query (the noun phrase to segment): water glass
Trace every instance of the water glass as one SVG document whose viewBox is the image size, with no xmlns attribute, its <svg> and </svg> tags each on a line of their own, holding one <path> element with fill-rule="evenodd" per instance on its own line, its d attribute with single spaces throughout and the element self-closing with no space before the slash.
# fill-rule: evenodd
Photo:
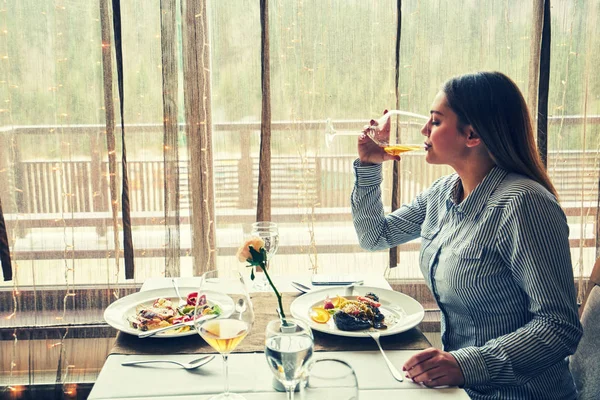
<svg viewBox="0 0 600 400">
<path fill-rule="evenodd" d="M 266 267 L 268 270 L 271 265 L 272 259 L 275 255 L 279 246 L 279 231 L 276 223 L 268 221 L 259 221 L 252 224 L 250 234 L 252 236 L 263 238 L 264 243 L 264 247 L 267 254 L 267 262 Z M 270 291 L 270 287 L 264 273 L 258 267 L 255 271 L 255 278 L 253 288 L 254 291 Z"/>
<path fill-rule="evenodd" d="M 313 354 L 314 342 L 312 331 L 308 325 L 303 321 L 291 318 L 275 320 L 269 322 L 266 327 L 265 354 L 268 364 L 274 375 L 285 387 L 288 400 L 293 400 L 295 388 L 306 374 L 306 367 L 309 364 Z"/>
<path fill-rule="evenodd" d="M 344 361 L 336 359 L 321 359 L 313 362 L 309 366 L 306 372 L 306 380 L 300 386 L 300 392 L 301 400 L 329 400 L 333 399 L 340 400 L 357 400 L 359 397 L 357 378 L 353 369 L 349 364 Z"/>
</svg>

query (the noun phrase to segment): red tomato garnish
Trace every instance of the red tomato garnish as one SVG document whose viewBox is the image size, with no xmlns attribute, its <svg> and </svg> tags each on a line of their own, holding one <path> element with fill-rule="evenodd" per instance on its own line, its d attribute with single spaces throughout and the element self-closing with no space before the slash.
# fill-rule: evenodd
<svg viewBox="0 0 600 400">
<path fill-rule="evenodd" d="M 323 307 L 326 310 L 335 308 L 334 307 L 333 302 L 328 297 L 324 300 Z"/>
<path fill-rule="evenodd" d="M 186 300 L 187 300 L 187 304 L 190 305 L 195 306 L 198 296 L 198 292 L 192 292 L 190 293 L 189 293 Z"/>
</svg>

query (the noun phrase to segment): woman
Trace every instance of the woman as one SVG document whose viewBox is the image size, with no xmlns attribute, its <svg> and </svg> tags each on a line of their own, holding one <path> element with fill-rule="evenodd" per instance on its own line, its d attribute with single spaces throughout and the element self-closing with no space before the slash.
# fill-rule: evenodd
<svg viewBox="0 0 600 400">
<path fill-rule="evenodd" d="M 381 199 L 381 162 L 400 158 L 389 155 L 363 134 L 358 141 L 359 159 L 355 161 L 356 182 L 351 198 L 354 224 L 362 247 L 369 250 L 389 248 L 421 237 L 420 268 L 441 310 L 441 329 L 444 351 L 431 348 L 414 355 L 402 367 L 413 381 L 429 386 L 462 385 L 473 399 L 574 399 L 576 393 L 566 357 L 574 352 L 583 333 L 578 318 L 566 218 L 557 200 L 556 192 L 543 167 L 536 149 L 527 106 L 516 84 L 502 73 L 482 72 L 451 78 L 434 99 L 429 120 L 421 130 L 425 138 L 426 162 L 433 164 L 448 164 L 456 173 L 438 180 L 412 202 L 385 216 Z M 381 128 L 380 134 L 389 135 L 389 120 Z"/>
</svg>

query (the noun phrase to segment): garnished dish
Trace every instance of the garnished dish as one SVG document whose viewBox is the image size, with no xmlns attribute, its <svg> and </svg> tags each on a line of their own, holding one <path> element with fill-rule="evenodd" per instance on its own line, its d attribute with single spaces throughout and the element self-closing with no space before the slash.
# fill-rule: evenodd
<svg viewBox="0 0 600 400">
<path fill-rule="evenodd" d="M 324 300 L 322 306 L 312 307 L 310 316 L 313 321 L 319 323 L 327 323 L 331 315 L 337 328 L 344 331 L 358 331 L 372 328 L 379 329 L 387 329 L 385 322 L 385 316 L 380 310 L 381 304 L 377 295 L 371 291 L 362 296 L 351 296 L 351 298 L 347 298 L 337 295 L 332 300 L 328 295 Z"/>
<path fill-rule="evenodd" d="M 328 287 L 311 291 L 296 298 L 289 307 L 293 317 L 307 321 L 313 330 L 328 334 L 349 337 L 361 337 L 370 338 L 369 333 L 376 331 L 382 336 L 394 335 L 408 330 L 418 325 L 424 317 L 424 309 L 417 301 L 403 293 L 392 290 L 371 286 L 360 285 L 347 287 Z"/>
<path fill-rule="evenodd" d="M 181 294 L 187 294 L 185 307 L 178 307 L 179 301 L 172 287 L 153 289 L 137 292 L 117 299 L 107 307 L 104 313 L 104 318 L 109 325 L 122 332 L 132 335 L 137 336 L 141 333 L 143 328 L 134 328 L 132 322 L 137 325 L 143 323 L 138 316 L 145 309 L 157 314 L 149 318 L 152 314 L 146 313 L 140 316 L 151 321 L 146 322 L 146 328 L 154 330 L 162 326 L 168 326 L 177 322 L 179 317 L 183 321 L 193 315 L 194 294 L 199 290 L 194 286 L 180 286 Z M 214 310 L 217 306 L 222 312 L 221 317 L 228 317 L 234 310 L 234 304 L 230 297 L 222 293 L 205 291 L 207 302 L 206 307 Z M 154 334 L 149 338 L 162 339 L 178 338 L 197 334 L 194 329 L 180 329 L 175 328 Z M 194 322 L 190 321 L 186 325 L 192 326 Z"/>
<path fill-rule="evenodd" d="M 208 305 L 204 294 L 198 297 L 198 291 L 187 294 L 186 305 L 176 307 L 170 299 L 166 298 L 158 298 L 151 304 L 141 304 L 136 307 L 136 313 L 128 319 L 131 327 L 140 331 L 147 331 L 170 326 L 193 320 L 197 301 L 200 307 L 202 306 L 202 315 L 215 314 L 219 315 L 223 312 L 218 304 Z M 173 333 L 182 333 L 190 331 L 192 328 L 186 324 L 173 329 Z"/>
</svg>

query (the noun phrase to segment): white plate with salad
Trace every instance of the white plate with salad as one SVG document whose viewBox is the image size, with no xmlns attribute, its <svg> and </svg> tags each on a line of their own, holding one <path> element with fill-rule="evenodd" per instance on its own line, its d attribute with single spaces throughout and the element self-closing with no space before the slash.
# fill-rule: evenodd
<svg viewBox="0 0 600 400">
<path fill-rule="evenodd" d="M 178 307 L 179 299 L 172 288 L 164 288 L 138 292 L 119 299 L 108 306 L 104 313 L 104 318 L 108 324 L 120 331 L 136 336 L 144 331 L 155 329 L 191 320 L 194 314 L 196 302 L 199 300 L 204 309 L 205 313 L 216 313 L 226 317 L 234 311 L 234 304 L 232 299 L 228 296 L 219 292 L 205 291 L 198 299 L 197 288 L 187 287 L 181 287 L 180 292 L 187 302 L 185 306 Z M 186 336 L 196 334 L 194 327 L 182 326 L 182 327 L 158 333 L 150 337 L 157 338 L 170 338 Z"/>
<path fill-rule="evenodd" d="M 375 287 L 363 286 L 346 287 L 329 287 L 319 290 L 313 290 L 295 299 L 290 306 L 292 316 L 306 321 L 310 326 L 314 330 L 329 334 L 348 337 L 369 337 L 367 331 L 378 331 L 383 336 L 397 334 L 413 328 L 419 324 L 424 317 L 424 310 L 421 304 L 410 296 L 394 291 Z"/>
</svg>

